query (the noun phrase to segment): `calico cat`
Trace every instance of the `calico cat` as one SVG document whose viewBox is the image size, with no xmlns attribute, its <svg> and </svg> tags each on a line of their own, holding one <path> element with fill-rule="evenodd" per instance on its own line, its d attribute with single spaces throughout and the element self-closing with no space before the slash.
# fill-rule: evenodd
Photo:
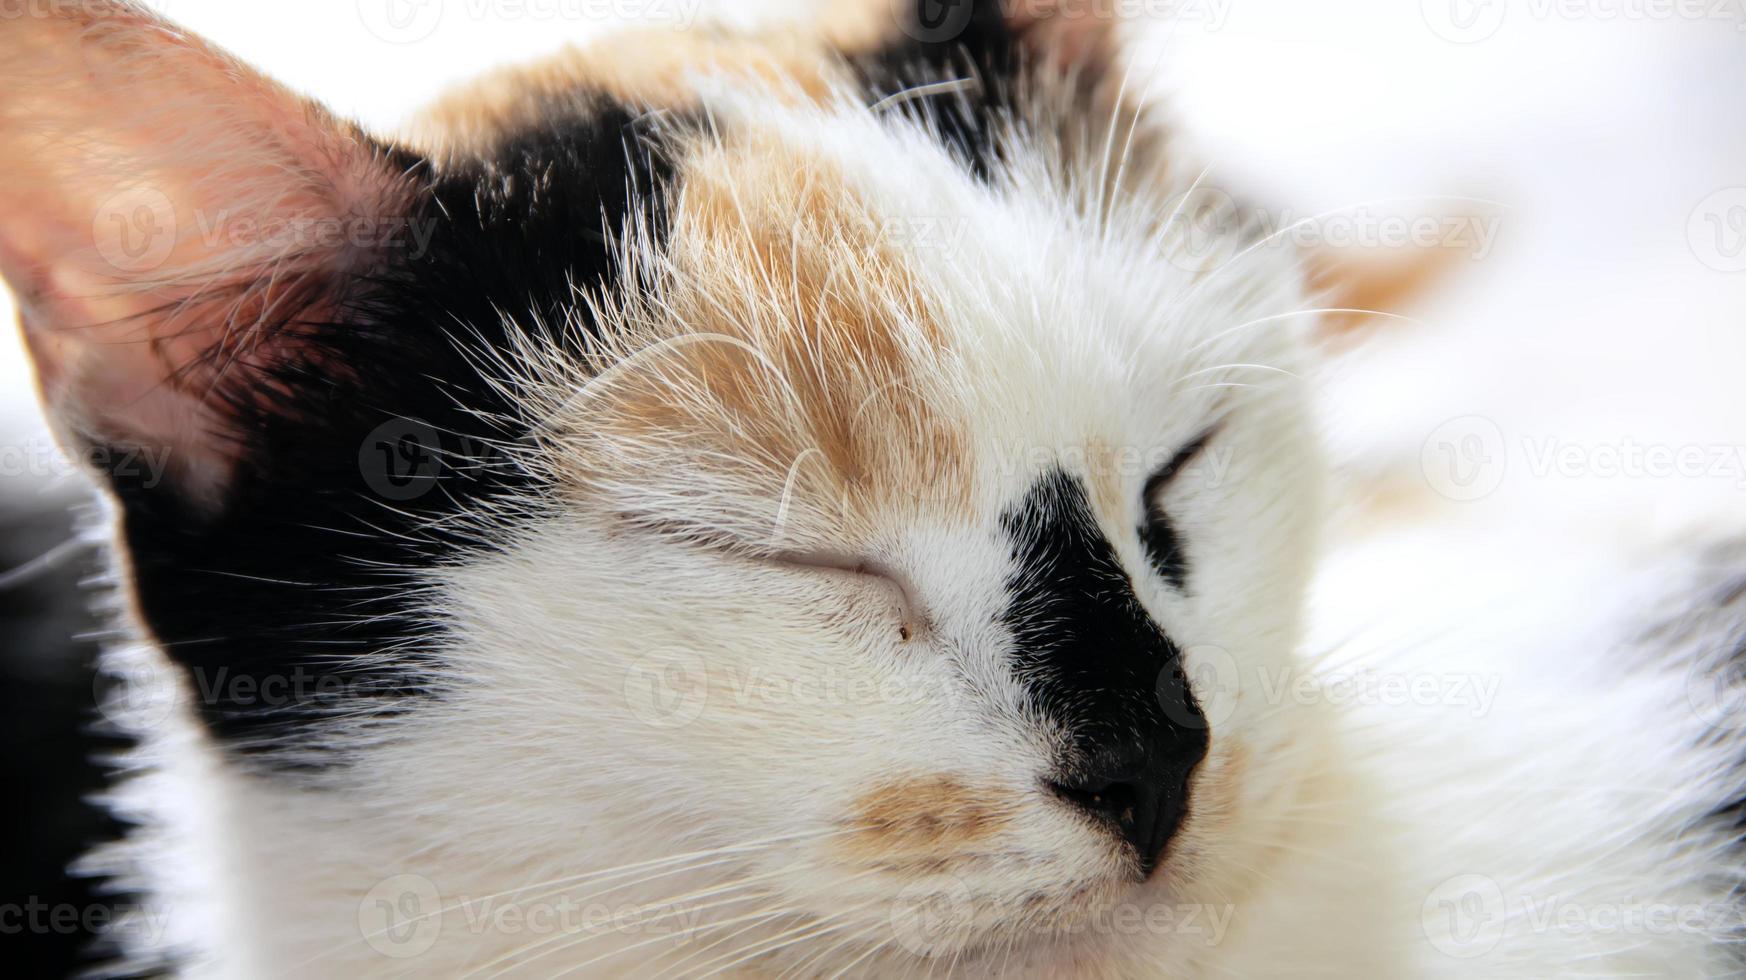
<svg viewBox="0 0 1746 980">
<path fill-rule="evenodd" d="M 105 656 L 126 685 L 104 712 L 142 742 L 112 803 L 138 830 L 88 863 L 152 899 L 113 931 L 122 969 L 204 976 L 1393 976 L 1718 975 L 1735 969 L 1739 733 L 1682 704 L 1683 681 L 1724 664 L 1741 589 L 1689 576 L 1622 619 L 1645 648 L 1601 695 L 1573 704 L 1548 682 L 1474 723 L 1434 711 L 1382 713 L 1281 693 L 1268 679 L 1316 676 L 1301 635 L 1320 522 L 1321 462 L 1300 369 L 1316 319 L 1298 258 L 1237 224 L 1189 244 L 1196 171 L 1174 159 L 1125 58 L 1119 4 L 844 0 L 788 33 L 627 34 L 449 96 L 400 138 L 363 133 L 131 3 L 84 0 L 0 23 L 0 264 L 18 296 L 44 399 L 64 439 L 102 469 L 115 526 L 113 593 L 126 634 Z"/>
</svg>

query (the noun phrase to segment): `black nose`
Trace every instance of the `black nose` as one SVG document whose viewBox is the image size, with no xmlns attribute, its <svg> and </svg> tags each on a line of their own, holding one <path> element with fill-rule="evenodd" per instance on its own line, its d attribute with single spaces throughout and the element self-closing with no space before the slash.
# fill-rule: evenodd
<svg viewBox="0 0 1746 980">
<path fill-rule="evenodd" d="M 1183 818 L 1188 797 L 1188 777 L 1201 755 L 1171 736 L 1144 740 L 1131 740 L 1093 750 L 1048 783 L 1049 789 L 1059 797 L 1114 829 L 1134 850 L 1142 878 L 1151 876 Z"/>
<path fill-rule="evenodd" d="M 1099 821 L 1128 843 L 1142 876 L 1150 877 L 1188 808 L 1190 778 L 1210 747 L 1210 728 L 1184 672 L 1180 651 L 1135 592 L 1137 581 L 1175 589 L 1176 576 L 1134 577 L 1125 569 L 1092 509 L 1085 482 L 1058 469 L 1044 476 L 1002 521 L 1013 547 L 1012 574 L 1007 583 L 1009 603 L 1002 618 L 1013 634 L 1013 670 L 1060 740 L 1058 760 L 1047 782 L 1054 793 Z"/>
</svg>

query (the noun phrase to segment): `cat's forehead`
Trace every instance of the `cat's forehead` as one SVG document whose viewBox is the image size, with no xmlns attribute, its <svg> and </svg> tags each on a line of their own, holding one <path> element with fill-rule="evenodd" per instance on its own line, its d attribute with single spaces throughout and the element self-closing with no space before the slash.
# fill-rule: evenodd
<svg viewBox="0 0 1746 980">
<path fill-rule="evenodd" d="M 987 525 L 1043 475 L 1062 467 L 1083 477 L 1114 517 L 1145 469 L 1209 424 L 1221 395 L 1187 384 L 1197 370 L 1234 357 L 1232 343 L 1212 335 L 1266 300 L 1242 280 L 1207 282 L 1206 270 L 1168 260 L 1167 199 L 1156 179 L 1109 182 L 1103 156 L 1072 152 L 1076 136 L 1028 130 L 1023 106 L 988 80 L 926 66 L 928 85 L 901 85 L 916 47 L 869 29 L 851 43 L 806 39 L 698 42 L 667 70 L 598 48 L 499 76 L 448 100 L 430 117 L 461 161 L 460 194 L 520 202 L 485 211 L 488 225 L 515 224 L 516 248 L 532 241 L 538 270 L 591 236 L 604 244 L 598 281 L 564 282 L 557 304 L 493 296 L 493 308 L 529 308 L 578 324 L 584 351 L 517 357 L 516 380 L 538 425 L 541 465 L 564 486 L 628 507 L 652 524 L 700 526 L 739 538 L 837 536 L 930 512 L 951 521 Z M 1123 163 L 1146 140 L 1121 127 Z"/>
<path fill-rule="evenodd" d="M 710 127 L 691 129 L 667 143 L 662 211 L 620 242 L 627 275 L 586 302 L 586 318 L 598 328 L 597 356 L 580 364 L 557 357 L 540 362 L 529 387 L 544 393 L 553 462 L 570 486 L 605 486 L 613 500 L 648 499 L 651 486 L 710 503 L 707 521 L 749 534 L 779 523 L 802 538 L 811 527 L 855 528 L 928 510 L 945 519 L 988 523 L 1004 502 L 1069 455 L 1108 495 L 1116 494 L 1113 459 L 1125 452 L 1159 452 L 1172 427 L 1155 417 L 1165 404 L 1195 425 L 1208 399 L 1181 393 L 1170 399 L 1157 336 L 1120 297 L 1124 262 L 1042 187 L 1024 195 L 980 182 L 924 132 L 855 106 L 779 106 L 719 103 Z M 673 520 L 676 500 L 651 503 L 650 520 Z"/>
</svg>

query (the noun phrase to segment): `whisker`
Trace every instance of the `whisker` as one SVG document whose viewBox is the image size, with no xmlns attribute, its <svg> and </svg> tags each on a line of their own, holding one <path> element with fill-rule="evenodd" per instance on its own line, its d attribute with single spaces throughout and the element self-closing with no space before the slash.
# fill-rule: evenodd
<svg viewBox="0 0 1746 980">
<path fill-rule="evenodd" d="M 636 943 L 618 950 L 612 951 L 574 965 L 557 974 L 553 974 L 552 980 L 568 976 L 604 960 L 645 947 L 661 941 L 669 941 L 674 937 L 662 936 Z M 714 924 L 706 928 L 714 929 L 753 919 L 770 918 L 798 914 L 799 910 L 791 908 L 768 910 Z"/>
<path fill-rule="evenodd" d="M 746 879 L 709 886 L 663 900 L 647 903 L 629 912 L 627 924 L 645 924 L 658 921 L 678 911 L 677 906 L 684 902 L 745 889 L 781 875 L 786 871 L 776 871 Z M 524 955 L 550 943 L 569 937 L 560 933 L 498 957 L 476 968 L 468 976 Z M 624 884 L 572 901 L 576 905 L 586 905 L 612 892 L 650 880 Z M 668 911 L 647 920 L 638 917 L 642 913 Z M 688 911 L 698 911 L 716 906 L 704 905 Z M 524 961 L 522 965 L 542 957 L 536 956 Z M 742 898 L 733 901 L 746 900 Z"/>
<path fill-rule="evenodd" d="M 1288 370 L 1268 365 L 1248 363 L 1232 363 L 1195 371 L 1178 378 L 1175 384 L 1197 377 L 1224 371 L 1243 369 L 1254 370 L 1273 373 L 1296 379 L 1301 379 L 1299 375 Z"/>
<path fill-rule="evenodd" d="M 869 110 L 875 113 L 881 113 L 890 108 L 912 101 L 937 95 L 952 95 L 970 92 L 978 88 L 980 83 L 975 78 L 962 78 L 919 85 L 896 92 L 881 99 L 873 104 Z"/>
<path fill-rule="evenodd" d="M 1384 311 L 1349 308 L 1312 308 L 1258 318 L 1221 331 L 1188 348 L 1186 354 L 1193 354 L 1233 334 L 1262 324 L 1293 319 L 1298 317 L 1328 314 L 1368 315 L 1408 322 L 1421 325 L 1425 322 L 1417 318 Z"/>
<path fill-rule="evenodd" d="M 808 923 L 777 935 L 760 940 L 729 954 L 704 963 L 698 969 L 729 959 L 709 972 L 699 975 L 697 980 L 706 980 L 751 960 L 774 953 L 807 940 L 848 928 L 852 925 L 851 917 L 874 907 L 878 902 L 870 902 Z"/>
<path fill-rule="evenodd" d="M 832 829 L 777 837 L 663 858 L 647 860 L 603 870 L 598 870 L 550 879 L 475 898 L 467 898 L 424 914 L 397 922 L 393 926 L 368 933 L 317 954 L 294 966 L 300 968 L 312 964 L 346 949 L 397 929 L 481 903 L 553 885 L 580 884 L 595 879 L 602 880 L 621 875 L 677 862 L 698 861 L 730 854 L 742 854 L 794 842 L 838 836 L 851 831 Z"/>
<path fill-rule="evenodd" d="M 614 927 L 577 934 L 560 933 L 533 943 L 493 960 L 489 966 L 520 958 L 519 962 L 513 963 L 492 974 L 492 978 L 501 977 L 557 952 L 568 951 L 593 941 L 616 934 L 616 928 L 632 925 L 647 927 L 672 916 L 688 913 L 697 913 L 762 898 L 769 898 L 767 894 L 754 892 L 692 907 L 684 910 L 674 907 L 651 917 L 614 923 Z M 748 882 L 724 889 L 729 892 L 750 888 L 753 883 Z M 600 958 L 608 958 L 617 953 L 609 952 Z M 664 908 L 674 903 L 661 903 L 659 907 Z M 478 975 L 476 970 L 467 976 Z M 682 936 L 686 930 L 679 930 Z M 661 939 L 671 938 L 663 935 Z"/>
<path fill-rule="evenodd" d="M 1286 235 L 1337 214 L 1362 208 L 1426 201 L 1442 201 L 1483 205 L 1488 207 L 1508 208 L 1504 203 L 1487 199 L 1438 195 L 1428 195 L 1399 198 L 1389 198 L 1363 201 L 1312 215 L 1270 233 L 1237 253 L 1229 260 L 1211 273 L 1208 278 L 1213 278 L 1233 266 L 1236 262 Z"/>
</svg>

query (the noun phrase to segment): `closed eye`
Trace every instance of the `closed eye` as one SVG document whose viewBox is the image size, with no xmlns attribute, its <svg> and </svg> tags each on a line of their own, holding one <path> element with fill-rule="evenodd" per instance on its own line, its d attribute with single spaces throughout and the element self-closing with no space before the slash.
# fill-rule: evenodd
<svg viewBox="0 0 1746 980">
<path fill-rule="evenodd" d="M 1164 497 L 1171 484 L 1200 457 L 1217 433 L 1219 427 L 1215 426 L 1208 429 L 1178 451 L 1173 458 L 1149 478 L 1144 489 L 1143 503 L 1146 519 L 1139 532 L 1149 559 L 1156 571 L 1178 591 L 1186 590 L 1188 563 L 1180 536 L 1164 506 Z"/>
<path fill-rule="evenodd" d="M 920 634 L 924 620 L 920 615 L 921 607 L 916 600 L 916 595 L 906 578 L 893 570 L 872 561 L 822 552 L 782 553 L 771 558 L 770 562 L 776 566 L 816 574 L 821 573 L 854 576 L 886 589 L 897 603 L 900 611 L 900 639 L 906 642 Z"/>
</svg>

